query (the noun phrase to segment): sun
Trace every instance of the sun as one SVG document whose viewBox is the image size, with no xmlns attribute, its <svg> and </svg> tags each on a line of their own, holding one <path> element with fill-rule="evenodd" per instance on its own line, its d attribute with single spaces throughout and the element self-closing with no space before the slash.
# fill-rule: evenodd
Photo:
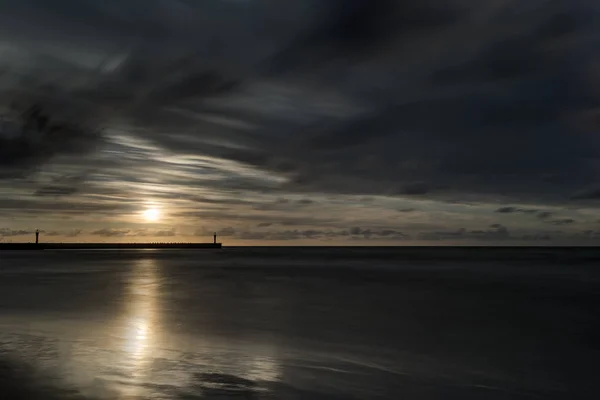
<svg viewBox="0 0 600 400">
<path fill-rule="evenodd" d="M 147 221 L 152 222 L 156 221 L 159 219 L 160 215 L 159 210 L 155 208 L 150 208 L 143 211 L 143 216 Z"/>
</svg>

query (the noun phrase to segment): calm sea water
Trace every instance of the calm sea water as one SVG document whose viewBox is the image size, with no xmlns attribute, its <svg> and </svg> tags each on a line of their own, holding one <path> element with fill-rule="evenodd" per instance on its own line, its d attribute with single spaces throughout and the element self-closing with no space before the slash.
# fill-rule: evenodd
<svg viewBox="0 0 600 400">
<path fill-rule="evenodd" d="M 5 252 L 0 254 L 0 398 L 11 399 L 397 399 L 600 399 L 600 250 L 585 249 L 277 248 L 231 248 L 220 250 L 184 251 L 83 251 Z"/>
</svg>

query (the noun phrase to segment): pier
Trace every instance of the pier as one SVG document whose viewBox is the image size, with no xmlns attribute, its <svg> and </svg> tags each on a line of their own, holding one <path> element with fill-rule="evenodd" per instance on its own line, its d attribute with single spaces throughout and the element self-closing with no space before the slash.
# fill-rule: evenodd
<svg viewBox="0 0 600 400">
<path fill-rule="evenodd" d="M 5 250 L 99 250 L 103 249 L 107 250 L 116 249 L 202 249 L 218 249 L 222 248 L 222 243 L 36 243 L 0 243 L 0 251 Z"/>
<path fill-rule="evenodd" d="M 216 232 L 213 236 L 213 242 L 200 243 L 188 242 L 181 243 L 175 242 L 174 243 L 164 242 L 134 243 L 44 243 L 39 241 L 40 231 L 36 230 L 35 243 L 0 243 L 0 251 L 5 250 L 106 250 L 137 249 L 141 250 L 150 249 L 222 249 L 222 243 L 217 242 L 217 237 Z"/>
</svg>

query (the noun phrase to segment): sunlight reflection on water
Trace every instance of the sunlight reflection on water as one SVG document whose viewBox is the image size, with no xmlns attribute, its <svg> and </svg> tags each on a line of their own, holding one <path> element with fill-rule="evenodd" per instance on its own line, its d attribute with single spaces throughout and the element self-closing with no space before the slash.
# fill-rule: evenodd
<svg viewBox="0 0 600 400">
<path fill-rule="evenodd" d="M 243 341 L 236 343 L 229 341 L 221 342 L 218 338 L 204 336 L 200 330 L 197 335 L 175 335 L 161 320 L 161 313 L 169 307 L 161 308 L 162 296 L 163 270 L 159 260 L 149 258 L 137 260 L 132 265 L 123 302 L 124 306 L 122 315 L 114 322 L 112 336 L 120 338 L 120 350 L 115 349 L 120 355 L 117 362 L 113 367 L 119 392 L 124 396 L 138 397 L 152 395 L 157 395 L 154 391 L 168 386 L 172 388 L 229 386 L 229 382 L 207 382 L 197 377 L 215 372 L 238 377 L 255 382 L 271 382 L 279 380 L 281 372 L 279 364 L 276 360 L 276 350 L 270 346 L 261 346 Z M 185 343 L 185 347 L 192 347 L 185 350 L 178 346 Z M 211 310 L 195 309 L 199 312 Z M 185 362 L 181 358 L 186 353 Z"/>
<path fill-rule="evenodd" d="M 206 397 L 208 393 L 223 395 L 269 392 L 268 382 L 280 382 L 284 373 L 279 347 L 266 338 L 255 335 L 262 325 L 252 329 L 231 329 L 230 325 L 239 327 L 247 311 L 243 304 L 238 308 L 224 310 L 224 304 L 236 295 L 225 285 L 193 275 L 186 265 L 182 280 L 176 267 L 150 254 L 143 254 L 139 259 L 118 261 L 108 267 L 111 275 L 100 275 L 96 272 L 74 275 L 61 275 L 54 293 L 64 292 L 70 299 L 66 312 L 15 315 L 11 318 L 0 318 L 6 332 L 0 332 L 0 338 L 6 338 L 1 348 L 16 350 L 22 360 L 49 371 L 61 380 L 95 399 L 136 399 L 155 398 L 178 399 L 182 396 Z M 227 330 L 219 330 L 225 325 L 229 326 Z"/>
<path fill-rule="evenodd" d="M 157 336 L 159 288 L 159 267 L 157 261 L 152 258 L 137 259 L 133 267 L 125 300 L 124 323 L 116 329 L 126 329 L 120 336 L 124 338 L 124 343 L 122 354 L 123 360 L 121 364 L 126 368 L 126 374 L 131 377 L 131 384 L 127 386 L 130 395 L 139 395 L 139 385 L 149 378 L 153 355 L 153 350 L 157 347 Z"/>
</svg>

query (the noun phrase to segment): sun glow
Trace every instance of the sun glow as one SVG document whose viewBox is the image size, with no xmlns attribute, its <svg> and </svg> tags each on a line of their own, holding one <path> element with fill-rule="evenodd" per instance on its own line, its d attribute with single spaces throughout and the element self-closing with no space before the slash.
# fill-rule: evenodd
<svg viewBox="0 0 600 400">
<path fill-rule="evenodd" d="M 143 216 L 146 221 L 153 222 L 158 220 L 160 216 L 160 213 L 158 209 L 154 208 L 149 208 L 151 209 L 147 209 L 143 212 Z"/>
</svg>

